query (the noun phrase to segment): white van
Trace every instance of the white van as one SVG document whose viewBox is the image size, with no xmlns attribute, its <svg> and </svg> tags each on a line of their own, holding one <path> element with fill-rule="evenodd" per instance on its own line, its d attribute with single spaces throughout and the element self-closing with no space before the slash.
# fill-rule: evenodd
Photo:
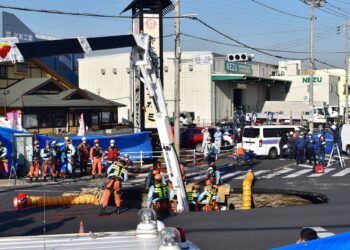
<svg viewBox="0 0 350 250">
<path fill-rule="evenodd" d="M 247 150 L 251 150 L 259 156 L 267 156 L 272 159 L 277 158 L 280 153 L 279 144 L 282 133 L 283 134 L 289 133 L 290 131 L 294 131 L 298 128 L 302 132 L 307 133 L 306 129 L 300 126 L 286 125 L 264 125 L 260 126 L 247 126 L 244 128 L 242 136 L 243 148 Z"/>
<path fill-rule="evenodd" d="M 350 124 L 343 124 L 343 125 L 341 129 L 341 133 L 340 133 L 342 145 L 342 151 L 345 151 L 349 156 L 350 154 Z"/>
</svg>

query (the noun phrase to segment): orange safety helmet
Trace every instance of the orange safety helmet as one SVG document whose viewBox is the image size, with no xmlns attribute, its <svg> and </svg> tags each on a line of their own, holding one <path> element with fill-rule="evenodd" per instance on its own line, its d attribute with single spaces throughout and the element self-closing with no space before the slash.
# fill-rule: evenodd
<svg viewBox="0 0 350 250">
<path fill-rule="evenodd" d="M 157 170 L 153 170 L 152 174 L 155 175 L 159 174 L 161 173 Z"/>
<path fill-rule="evenodd" d="M 155 176 L 155 180 L 159 180 L 158 181 L 162 180 L 162 176 L 160 174 L 156 174 Z"/>
<path fill-rule="evenodd" d="M 245 153 L 245 149 L 243 147 L 239 147 L 241 148 L 238 148 L 237 153 L 239 156 L 243 156 Z"/>
</svg>

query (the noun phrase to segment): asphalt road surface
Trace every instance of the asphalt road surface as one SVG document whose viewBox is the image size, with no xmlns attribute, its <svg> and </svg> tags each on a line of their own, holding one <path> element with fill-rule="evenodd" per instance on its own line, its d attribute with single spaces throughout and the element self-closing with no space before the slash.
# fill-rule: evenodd
<svg viewBox="0 0 350 250">
<path fill-rule="evenodd" d="M 223 160 L 221 170 L 223 179 L 234 188 L 241 188 L 243 175 L 250 168 L 255 172 L 256 178 L 255 188 L 264 188 L 307 191 L 320 193 L 325 195 L 330 199 L 328 204 L 316 204 L 298 207 L 266 208 L 243 211 L 228 211 L 205 213 L 189 213 L 162 219 L 167 226 L 182 226 L 186 231 L 187 237 L 202 249 L 267 249 L 295 243 L 302 227 L 317 227 L 319 232 L 329 234 L 350 231 L 350 198 L 348 194 L 350 190 L 350 161 L 346 159 L 347 167 L 343 169 L 335 164 L 328 169 L 325 174 L 313 175 L 308 165 L 297 166 L 291 161 L 259 159 L 250 166 L 241 167 L 233 166 L 231 160 Z M 78 181 L 41 186 L 1 187 L 0 192 L 0 236 L 29 235 L 43 234 L 44 227 L 47 234 L 68 233 L 77 233 L 79 229 L 79 222 L 84 221 L 85 231 L 95 232 L 129 230 L 135 229 L 137 224 L 137 209 L 124 209 L 122 214 L 116 215 L 110 207 L 111 214 L 107 216 L 98 216 L 101 207 L 93 205 L 82 205 L 66 207 L 46 207 L 45 216 L 43 208 L 29 208 L 16 211 L 12 204 L 13 197 L 20 192 L 25 192 L 31 195 L 44 195 L 44 189 L 47 195 L 60 195 L 64 192 L 79 192 L 80 188 L 86 186 L 94 187 L 101 184 L 88 181 Z M 189 177 L 194 180 L 203 174 L 200 169 L 196 169 Z M 132 181 L 128 186 L 136 185 L 143 182 L 143 177 Z"/>
</svg>

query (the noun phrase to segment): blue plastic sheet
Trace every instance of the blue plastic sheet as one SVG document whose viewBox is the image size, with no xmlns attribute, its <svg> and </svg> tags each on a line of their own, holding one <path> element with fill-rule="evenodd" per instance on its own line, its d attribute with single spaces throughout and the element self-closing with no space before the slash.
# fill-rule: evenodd
<svg viewBox="0 0 350 250">
<path fill-rule="evenodd" d="M 344 233 L 333 236 L 320 239 L 292 245 L 284 247 L 271 249 L 274 250 L 326 250 L 349 250 L 350 248 L 350 232 L 346 232 L 348 233 Z"/>
<path fill-rule="evenodd" d="M 140 161 L 142 151 L 142 160 L 152 160 L 152 147 L 148 131 L 139 133 L 130 134 L 126 135 L 114 136 L 109 136 L 97 135 L 85 136 L 89 145 L 93 146 L 94 139 L 99 139 L 99 143 L 103 150 L 105 151 L 107 148 L 111 139 L 114 139 L 118 148 L 119 148 L 122 156 L 125 153 L 129 153 L 131 160 L 136 161 Z M 15 130 L 7 128 L 0 127 L 0 139 L 8 150 L 9 166 L 11 166 L 12 162 L 12 142 L 13 134 L 29 134 L 28 132 Z M 37 140 L 39 140 L 41 148 L 44 147 L 47 140 L 51 142 L 56 140 L 63 150 L 64 146 L 64 140 L 62 139 L 40 135 L 35 135 Z M 71 138 L 74 146 L 77 147 L 81 142 L 82 136 L 73 136 L 69 138 Z M 61 170 L 65 170 L 65 165 L 63 165 Z M 62 157 L 64 157 L 64 153 Z"/>
</svg>

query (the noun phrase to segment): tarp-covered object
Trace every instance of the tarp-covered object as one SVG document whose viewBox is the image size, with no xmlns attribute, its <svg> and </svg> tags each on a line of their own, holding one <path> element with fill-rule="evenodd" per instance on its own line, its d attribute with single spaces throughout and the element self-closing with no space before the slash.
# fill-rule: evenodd
<svg viewBox="0 0 350 250">
<path fill-rule="evenodd" d="M 121 154 L 129 153 L 130 157 L 133 161 L 140 161 L 140 153 L 142 150 L 142 159 L 146 160 L 152 159 L 152 147 L 151 142 L 149 137 L 149 133 L 143 132 L 140 133 L 117 136 L 108 136 L 98 135 L 84 136 L 87 138 L 87 142 L 91 147 L 95 138 L 100 140 L 100 145 L 105 152 L 108 146 L 111 139 L 114 139 L 118 148 L 120 149 Z M 11 166 L 12 162 L 12 140 L 14 134 L 30 134 L 28 132 L 10 129 L 8 128 L 0 127 L 0 139 L 8 150 L 9 166 Z M 42 135 L 35 135 L 36 139 L 39 140 L 41 149 L 45 146 L 45 142 L 48 140 L 51 142 L 56 140 L 63 150 L 64 144 L 63 139 L 54 138 Z M 73 145 L 77 148 L 81 141 L 82 136 L 72 136 Z M 62 167 L 64 171 L 64 166 L 62 166 Z"/>
<path fill-rule="evenodd" d="M 350 248 L 350 232 L 346 232 L 348 233 L 344 233 L 333 236 L 320 239 L 292 245 L 284 247 L 271 249 L 272 250 L 349 250 Z"/>
</svg>

